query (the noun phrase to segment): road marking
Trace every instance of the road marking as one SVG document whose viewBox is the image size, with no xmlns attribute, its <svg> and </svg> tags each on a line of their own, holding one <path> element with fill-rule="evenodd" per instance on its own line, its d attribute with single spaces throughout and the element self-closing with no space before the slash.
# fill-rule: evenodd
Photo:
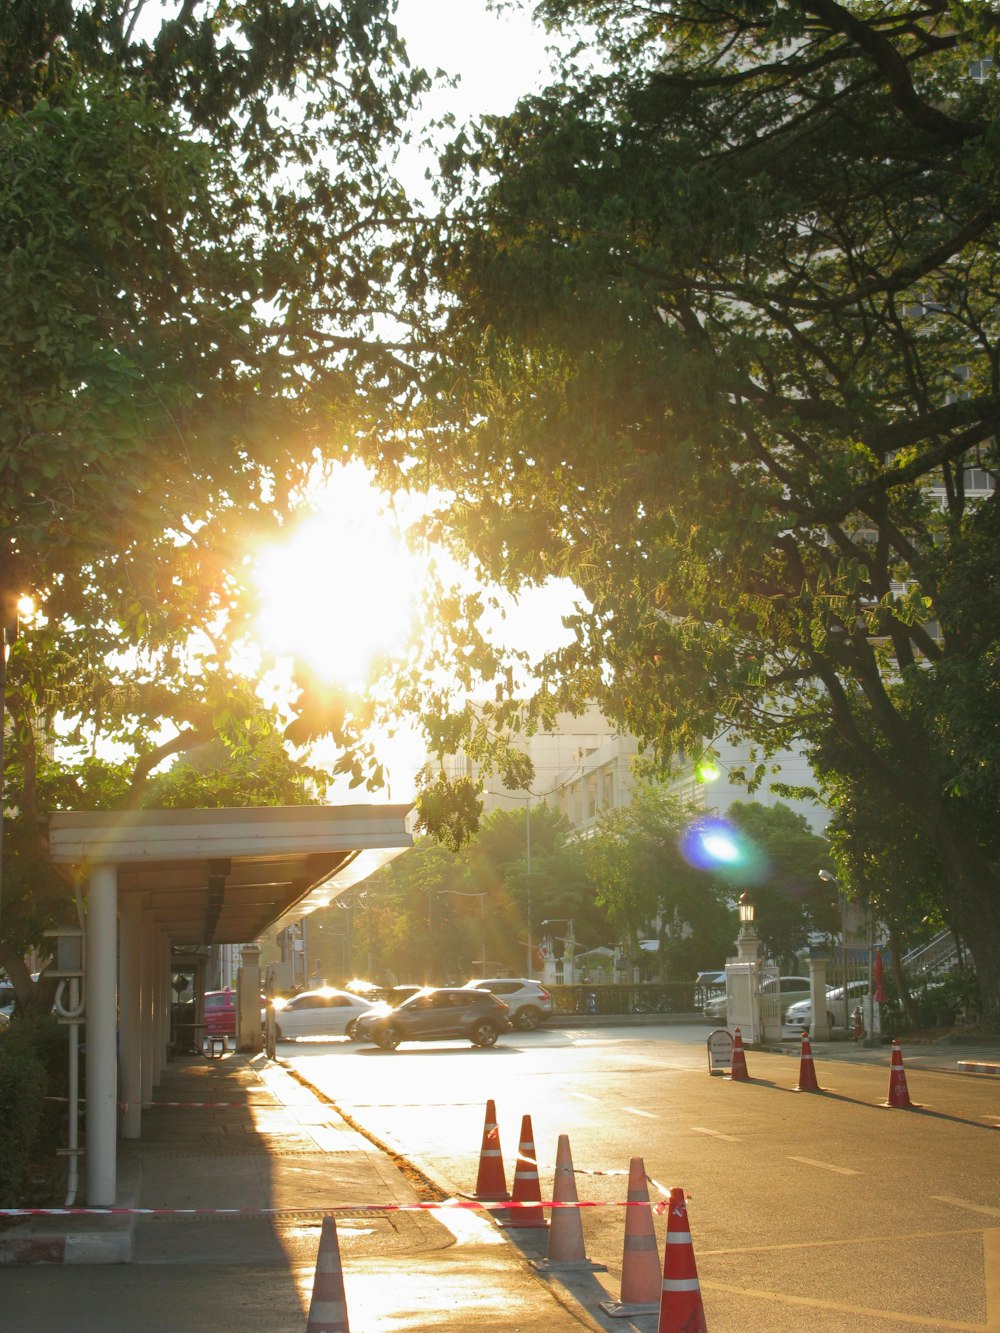
<svg viewBox="0 0 1000 1333">
<path fill-rule="evenodd" d="M 983 1234 L 986 1307 L 986 1328 L 992 1333 L 1000 1329 L 1000 1230 L 986 1230 Z"/>
<path fill-rule="evenodd" d="M 951 1196 L 931 1196 L 934 1200 L 992 1217 L 1000 1217 L 1000 1208 L 992 1206 L 978 1204 Z"/>
<path fill-rule="evenodd" d="M 571 1091 L 568 1095 L 577 1099 L 592 1102 L 597 1102 L 599 1099 L 589 1094 L 577 1091 Z"/>
<path fill-rule="evenodd" d="M 898 1323 L 935 1329 L 945 1333 L 993 1333 L 992 1327 L 987 1325 L 905 1314 L 897 1311 L 857 1306 L 748 1288 L 744 1286 L 721 1283 L 701 1278 L 701 1286 L 706 1289 L 738 1295 L 755 1297 L 776 1303 L 868 1317 L 890 1319 Z"/>
<path fill-rule="evenodd" d="M 860 1174 L 857 1170 L 840 1166 L 817 1160 L 794 1156 L 790 1156 L 789 1160 L 795 1161 L 805 1165 L 815 1167 L 844 1175 L 856 1175 Z"/>
<path fill-rule="evenodd" d="M 623 1106 L 622 1110 L 641 1117 L 650 1118 L 658 1118 L 656 1114 L 630 1106 Z"/>
<path fill-rule="evenodd" d="M 708 1128 L 695 1126 L 691 1128 L 692 1132 L 698 1133 L 722 1139 L 726 1141 L 737 1143 L 743 1141 L 740 1137 L 728 1135 Z"/>
</svg>

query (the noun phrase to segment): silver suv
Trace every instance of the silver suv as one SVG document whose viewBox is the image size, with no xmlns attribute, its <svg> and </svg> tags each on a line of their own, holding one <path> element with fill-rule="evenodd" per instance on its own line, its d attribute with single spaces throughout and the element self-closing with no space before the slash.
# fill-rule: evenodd
<svg viewBox="0 0 1000 1333">
<path fill-rule="evenodd" d="M 538 981 L 522 978 L 488 978 L 469 980 L 462 989 L 476 989 L 490 992 L 505 1002 L 508 1006 L 514 1027 L 522 1031 L 536 1030 L 544 1019 L 555 1011 L 551 994 Z"/>
</svg>

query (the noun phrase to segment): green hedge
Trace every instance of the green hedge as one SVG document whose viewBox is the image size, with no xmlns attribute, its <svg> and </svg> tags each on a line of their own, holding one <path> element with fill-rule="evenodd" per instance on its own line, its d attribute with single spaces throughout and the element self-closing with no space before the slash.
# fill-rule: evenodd
<svg viewBox="0 0 1000 1333">
<path fill-rule="evenodd" d="M 64 1094 L 66 1079 L 66 1032 L 50 1016 L 40 1019 L 15 1019 L 0 1028 L 0 1206 L 13 1207 L 22 1203 L 28 1169 L 40 1154 L 54 1154 L 64 1134 L 66 1108 L 63 1102 L 49 1100 Z"/>
</svg>

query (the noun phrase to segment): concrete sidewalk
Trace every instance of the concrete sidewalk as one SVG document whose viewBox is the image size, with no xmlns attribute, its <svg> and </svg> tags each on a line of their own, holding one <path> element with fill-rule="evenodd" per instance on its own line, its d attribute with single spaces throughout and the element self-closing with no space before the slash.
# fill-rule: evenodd
<svg viewBox="0 0 1000 1333">
<path fill-rule="evenodd" d="M 527 1333 L 607 1329 L 586 1308 L 601 1296 L 590 1275 L 539 1273 L 529 1261 L 544 1257 L 548 1233 L 539 1230 L 508 1237 L 483 1210 L 408 1210 L 405 1205 L 442 1200 L 447 1182 L 431 1181 L 372 1143 L 277 1063 L 230 1052 L 220 1059 L 180 1057 L 169 1064 L 152 1107 L 143 1110 L 142 1139 L 121 1142 L 118 1208 L 151 1210 L 141 1214 L 39 1217 L 19 1220 L 0 1229 L 0 1260 L 5 1261 L 0 1333 L 71 1328 L 77 1333 L 105 1333 L 109 1325 L 149 1333 L 181 1327 L 224 1333 L 259 1328 L 275 1333 L 306 1328 L 324 1211 L 334 1213 L 350 1325 L 354 1333 L 370 1330 L 507 1329 Z"/>
<path fill-rule="evenodd" d="M 905 1067 L 966 1075 L 1000 1076 L 1000 1039 L 948 1035 L 939 1039 L 923 1040 L 901 1038 L 899 1044 Z M 820 1042 L 811 1040 L 810 1044 L 814 1059 L 837 1060 L 889 1066 L 891 1061 L 891 1037 L 886 1037 L 883 1042 L 869 1044 L 846 1040 Z M 802 1037 L 789 1037 L 778 1043 L 769 1043 L 760 1049 L 799 1057 Z"/>
</svg>

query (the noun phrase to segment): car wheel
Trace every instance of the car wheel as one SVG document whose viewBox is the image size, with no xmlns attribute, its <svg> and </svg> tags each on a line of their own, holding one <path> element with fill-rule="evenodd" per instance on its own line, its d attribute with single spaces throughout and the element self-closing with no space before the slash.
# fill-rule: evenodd
<svg viewBox="0 0 1000 1333">
<path fill-rule="evenodd" d="M 380 1047 L 385 1050 L 393 1050 L 399 1045 L 400 1039 L 400 1034 L 398 1029 L 393 1025 L 389 1025 L 377 1036 L 377 1042 Z"/>
<path fill-rule="evenodd" d="M 357 1024 L 357 1020 L 353 1018 L 347 1025 L 345 1029 L 346 1036 L 352 1041 L 358 1041 Z"/>
<path fill-rule="evenodd" d="M 527 1006 L 520 1010 L 516 1017 L 515 1026 L 522 1031 L 531 1031 L 535 1030 L 539 1027 L 541 1019 L 540 1011 L 532 1006 Z"/>
<path fill-rule="evenodd" d="M 470 1034 L 470 1040 L 475 1046 L 484 1048 L 494 1046 L 499 1034 L 497 1028 L 490 1022 L 480 1022 L 475 1025 Z"/>
</svg>

